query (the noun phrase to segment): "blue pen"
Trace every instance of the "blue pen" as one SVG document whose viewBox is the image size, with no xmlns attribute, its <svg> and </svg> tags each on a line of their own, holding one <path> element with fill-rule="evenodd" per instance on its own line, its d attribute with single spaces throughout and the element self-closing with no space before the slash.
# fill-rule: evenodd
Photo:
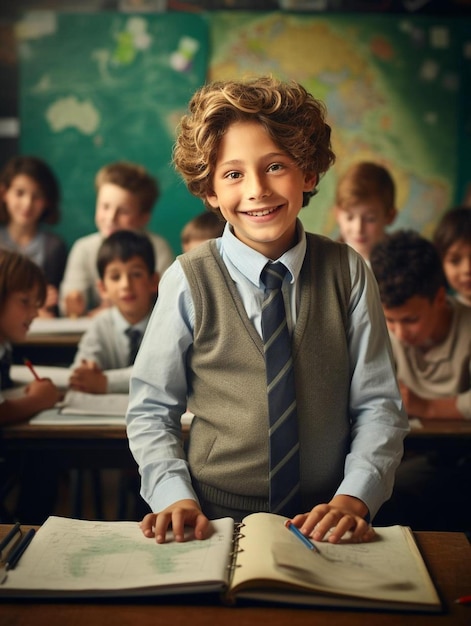
<svg viewBox="0 0 471 626">
<path fill-rule="evenodd" d="M 289 519 L 285 523 L 285 527 L 289 530 L 309 549 L 320 554 L 320 552 L 316 545 L 312 542 L 304 535 L 302 533 Z"/>
<path fill-rule="evenodd" d="M 35 531 L 34 529 L 30 529 L 11 553 L 8 558 L 5 564 L 5 571 L 7 571 L 14 568 L 33 538 Z"/>
</svg>

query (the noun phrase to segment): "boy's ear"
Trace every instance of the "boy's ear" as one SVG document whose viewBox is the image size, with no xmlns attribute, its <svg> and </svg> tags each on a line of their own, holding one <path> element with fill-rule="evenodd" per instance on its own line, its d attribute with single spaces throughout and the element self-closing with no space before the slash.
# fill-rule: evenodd
<svg viewBox="0 0 471 626">
<path fill-rule="evenodd" d="M 214 192 L 213 192 L 206 194 L 206 200 L 209 205 L 214 209 L 219 209 L 219 202 L 217 196 Z"/>
<path fill-rule="evenodd" d="M 158 272 L 155 272 L 151 277 L 151 291 L 156 293 L 156 295 L 158 291 L 158 287 L 160 280 L 160 276 Z"/>
<path fill-rule="evenodd" d="M 388 212 L 386 221 L 386 225 L 389 225 L 393 223 L 397 216 L 398 212 L 396 208 L 394 207 Z"/>
<path fill-rule="evenodd" d="M 309 173 L 305 173 L 304 176 L 304 184 L 303 191 L 306 192 L 311 191 L 314 189 L 318 182 L 318 174 L 313 172 Z"/>
<path fill-rule="evenodd" d="M 96 282 L 97 287 L 100 297 L 102 297 L 102 298 L 107 296 L 107 292 L 105 284 L 101 279 L 98 279 Z"/>
</svg>

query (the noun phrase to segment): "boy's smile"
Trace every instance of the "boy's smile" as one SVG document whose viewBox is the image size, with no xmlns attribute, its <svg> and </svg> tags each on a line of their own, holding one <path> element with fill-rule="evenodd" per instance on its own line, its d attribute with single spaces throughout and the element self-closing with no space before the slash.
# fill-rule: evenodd
<svg viewBox="0 0 471 626">
<path fill-rule="evenodd" d="M 213 208 L 219 208 L 224 218 L 232 225 L 235 236 L 247 245 L 265 256 L 274 260 L 278 258 L 296 243 L 296 219 L 303 203 L 303 192 L 312 190 L 317 181 L 317 175 L 303 173 L 289 155 L 281 150 L 270 137 L 261 124 L 254 122 L 236 122 L 228 128 L 220 143 L 212 184 L 214 190 L 206 199 Z"/>
</svg>

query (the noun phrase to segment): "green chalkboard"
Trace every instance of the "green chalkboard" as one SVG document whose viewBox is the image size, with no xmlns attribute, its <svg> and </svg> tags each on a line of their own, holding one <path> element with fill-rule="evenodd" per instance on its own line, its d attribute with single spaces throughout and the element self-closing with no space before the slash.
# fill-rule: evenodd
<svg viewBox="0 0 471 626">
<path fill-rule="evenodd" d="M 65 14 L 43 12 L 26 15 L 19 28 L 20 52 L 20 83 L 21 153 L 41 156 L 50 164 L 61 182 L 63 219 L 56 229 L 70 244 L 78 237 L 96 230 L 94 223 L 95 190 L 94 179 L 97 170 L 106 163 L 124 159 L 142 164 L 159 180 L 161 196 L 152 213 L 150 228 L 168 239 L 176 253 L 180 252 L 179 233 L 185 222 L 203 208 L 201 202 L 190 195 L 170 164 L 176 126 L 193 92 L 205 81 L 208 61 L 208 26 L 205 16 L 181 13 L 147 14 L 106 13 L 96 14 Z"/>
</svg>

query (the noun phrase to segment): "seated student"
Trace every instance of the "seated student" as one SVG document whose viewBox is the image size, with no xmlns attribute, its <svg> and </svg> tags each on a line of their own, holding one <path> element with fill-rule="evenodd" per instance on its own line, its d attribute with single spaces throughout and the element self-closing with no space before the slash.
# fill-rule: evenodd
<svg viewBox="0 0 471 626">
<path fill-rule="evenodd" d="M 27 257 L 16 252 L 0 249 L 0 426 L 3 427 L 27 421 L 39 411 L 52 408 L 60 398 L 60 392 L 49 379 L 36 380 L 32 377 L 22 396 L 9 397 L 4 391 L 13 385 L 9 373 L 11 358 L 11 343 L 24 341 L 31 322 L 37 315 L 46 298 L 47 284 L 43 273 L 39 266 Z M 52 511 L 56 496 L 57 484 L 54 468 L 49 465 L 47 458 L 42 458 L 39 464 L 35 463 L 35 456 L 29 453 L 20 459 L 5 463 L 0 481 L 0 489 L 6 480 L 19 485 L 18 497 L 14 514 L 10 515 L 0 501 L 0 520 L 10 523 L 14 518 L 19 519 L 24 523 L 41 524 Z"/>
<path fill-rule="evenodd" d="M 431 420 L 435 418 L 471 419 L 471 308 L 463 306 L 456 299 L 447 297 L 445 280 L 439 255 L 434 245 L 414 231 L 401 230 L 392 234 L 374 248 L 371 255 L 371 267 L 377 279 L 387 324 L 389 328 L 399 381 L 406 409 L 409 415 Z M 463 530 L 464 520 L 463 511 L 467 511 L 470 524 L 469 503 L 465 505 L 471 486 L 471 459 L 424 454 L 405 457 L 398 470 L 393 498 L 380 512 L 377 524 L 401 523 L 411 525 L 414 529 Z"/>
<path fill-rule="evenodd" d="M 423 418 L 438 418 L 471 419 L 471 396 L 470 373 L 471 347 L 471 309 L 462 305 L 452 298 L 447 297 L 445 279 L 440 258 L 433 244 L 414 231 L 401 230 L 392 234 L 374 248 L 371 257 L 372 269 L 378 282 L 382 304 L 390 334 L 398 378 L 407 412 L 411 415 Z"/>
<path fill-rule="evenodd" d="M 95 220 L 98 232 L 82 237 L 75 242 L 70 251 L 63 280 L 61 286 L 61 309 L 66 316 L 81 316 L 91 312 L 95 313 L 102 307 L 108 304 L 101 299 L 96 286 L 98 279 L 96 263 L 98 248 L 105 237 L 118 230 L 135 230 L 145 232 L 154 246 L 157 273 L 161 276 L 174 259 L 174 255 L 167 241 L 160 236 L 146 230 L 151 214 L 151 210 L 158 197 L 159 192 L 156 180 L 142 167 L 133 163 L 119 162 L 107 165 L 98 171 L 95 181 L 97 193 Z"/>
<path fill-rule="evenodd" d="M 447 281 L 452 294 L 464 305 L 471 306 L 471 208 L 459 206 L 451 209 L 444 214 L 435 229 L 433 241 L 439 253 Z"/>
<path fill-rule="evenodd" d="M 348 244 L 361 254 L 368 264 L 371 251 L 375 244 L 384 238 L 387 227 L 395 220 L 397 213 L 395 202 L 395 186 L 393 178 L 385 167 L 372 162 L 360 162 L 352 165 L 341 177 L 337 186 L 334 210 L 335 216 L 340 232 L 340 240 Z"/>
<path fill-rule="evenodd" d="M 221 236 L 223 232 L 225 223 L 224 219 L 213 212 L 206 210 L 196 216 L 187 223 L 183 229 L 181 235 L 181 244 L 183 252 L 187 252 L 207 240 Z"/>
<path fill-rule="evenodd" d="M 58 181 L 49 166 L 41 159 L 31 156 L 18 156 L 12 158 L 6 165 L 0 175 L 0 225 L 0 247 L 16 251 L 26 255 L 41 267 L 44 272 L 48 286 L 46 300 L 39 312 L 40 317 L 51 317 L 58 314 L 59 287 L 63 277 L 67 256 L 67 247 L 64 241 L 56 234 L 44 227 L 56 224 L 60 221 L 60 211 L 59 207 L 60 191 Z"/>
<path fill-rule="evenodd" d="M 156 296 L 158 284 L 158 276 L 155 270 L 154 249 L 148 237 L 144 234 L 123 230 L 115 232 L 103 241 L 98 251 L 97 266 L 100 279 L 98 285 L 100 292 L 109 302 L 111 306 L 98 313 L 93 319 L 90 327 L 81 338 L 75 358 L 70 383 L 71 388 L 91 393 L 128 393 L 132 366 L 139 344 L 146 327 Z"/>
<path fill-rule="evenodd" d="M 9 365 L 11 361 L 11 343 L 24 341 L 32 320 L 38 315 L 38 311 L 45 301 L 47 285 L 42 270 L 32 261 L 20 253 L 4 250 L 0 250 L 0 423 L 1 427 L 26 421 L 41 410 L 53 407 L 60 397 L 60 393 L 54 384 L 48 379 L 36 380 L 32 378 L 31 382 L 26 388 L 23 396 L 8 399 L 1 392 L 12 384 L 9 376 Z"/>
</svg>

